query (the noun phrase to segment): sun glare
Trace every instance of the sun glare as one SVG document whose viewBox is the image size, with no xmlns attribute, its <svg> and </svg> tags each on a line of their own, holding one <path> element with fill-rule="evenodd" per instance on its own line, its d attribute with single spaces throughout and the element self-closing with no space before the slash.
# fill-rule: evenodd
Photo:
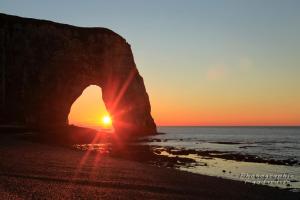
<svg viewBox="0 0 300 200">
<path fill-rule="evenodd" d="M 107 115 L 105 116 L 103 116 L 102 121 L 103 125 L 108 126 L 110 126 L 112 123 L 111 117 Z"/>
</svg>

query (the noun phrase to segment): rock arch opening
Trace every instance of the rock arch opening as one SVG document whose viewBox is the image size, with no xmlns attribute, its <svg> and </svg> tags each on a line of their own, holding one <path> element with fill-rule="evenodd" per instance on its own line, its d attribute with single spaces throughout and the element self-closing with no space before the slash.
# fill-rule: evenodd
<svg viewBox="0 0 300 200">
<path fill-rule="evenodd" d="M 107 110 L 102 98 L 102 90 L 99 86 L 95 85 L 90 85 L 84 89 L 82 93 L 73 103 L 70 110 L 68 117 L 68 124 L 83 127 L 92 128 L 101 131 L 112 132 L 114 131 L 112 123 L 112 116 Z"/>
</svg>

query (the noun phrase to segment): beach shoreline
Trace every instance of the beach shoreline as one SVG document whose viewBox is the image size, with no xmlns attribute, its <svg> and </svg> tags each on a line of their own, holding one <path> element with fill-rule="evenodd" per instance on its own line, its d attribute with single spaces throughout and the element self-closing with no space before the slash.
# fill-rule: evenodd
<svg viewBox="0 0 300 200">
<path fill-rule="evenodd" d="M 246 184 L 240 181 L 236 181 L 185 172 L 173 169 L 163 168 L 152 166 L 142 163 L 101 155 L 96 152 L 86 151 L 77 151 L 73 149 L 38 142 L 30 141 L 10 135 L 1 135 L 0 156 L 0 199 L 7 199 L 78 199 L 82 198 L 87 199 L 139 199 L 143 198 L 162 199 L 272 199 L 297 199 L 299 194 L 283 190 L 260 185 Z"/>
</svg>

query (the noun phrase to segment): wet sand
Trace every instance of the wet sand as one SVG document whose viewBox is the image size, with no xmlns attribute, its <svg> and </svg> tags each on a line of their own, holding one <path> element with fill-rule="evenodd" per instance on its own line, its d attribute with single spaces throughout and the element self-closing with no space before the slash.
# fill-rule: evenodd
<svg viewBox="0 0 300 200">
<path fill-rule="evenodd" d="M 242 182 L 189 173 L 173 169 L 161 168 L 137 162 L 104 156 L 96 152 L 86 151 L 80 151 L 63 147 L 25 140 L 11 136 L 0 135 L 0 199 L 299 199 L 299 193 L 294 193 L 265 186 L 246 184 Z"/>
</svg>

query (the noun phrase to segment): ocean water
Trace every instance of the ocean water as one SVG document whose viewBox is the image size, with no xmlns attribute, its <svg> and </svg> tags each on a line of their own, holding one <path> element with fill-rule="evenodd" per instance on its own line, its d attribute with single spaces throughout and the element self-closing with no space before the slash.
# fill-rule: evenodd
<svg viewBox="0 0 300 200">
<path fill-rule="evenodd" d="M 166 134 L 164 134 L 151 137 L 165 141 L 156 144 L 167 146 L 171 146 L 190 149 L 205 150 L 213 150 L 231 152 L 235 152 L 245 154 L 259 155 L 261 157 L 272 159 L 295 159 L 300 161 L 300 127 L 158 127 L 158 131 Z"/>
<path fill-rule="evenodd" d="M 283 160 L 289 159 L 298 162 L 298 164 L 292 165 L 276 165 L 264 163 L 248 162 L 229 160 L 218 158 L 209 159 L 196 155 L 178 155 L 184 157 L 189 157 L 194 159 L 199 163 L 203 163 L 192 167 L 181 167 L 182 170 L 203 174 L 244 181 L 248 181 L 260 184 L 261 179 L 243 177 L 242 173 L 250 176 L 251 174 L 265 175 L 291 175 L 289 178 L 279 180 L 285 180 L 288 182 L 275 182 L 272 180 L 278 180 L 278 177 L 274 179 L 268 177 L 266 181 L 271 180 L 266 184 L 277 187 L 300 189 L 300 127 L 158 127 L 158 131 L 166 134 L 157 135 L 150 137 L 151 141 L 147 144 L 162 147 L 174 147 L 178 149 L 189 149 L 203 151 L 211 151 L 228 152 L 234 154 L 251 155 L 266 159 Z M 162 153 L 169 156 L 175 156 L 164 152 Z"/>
</svg>

